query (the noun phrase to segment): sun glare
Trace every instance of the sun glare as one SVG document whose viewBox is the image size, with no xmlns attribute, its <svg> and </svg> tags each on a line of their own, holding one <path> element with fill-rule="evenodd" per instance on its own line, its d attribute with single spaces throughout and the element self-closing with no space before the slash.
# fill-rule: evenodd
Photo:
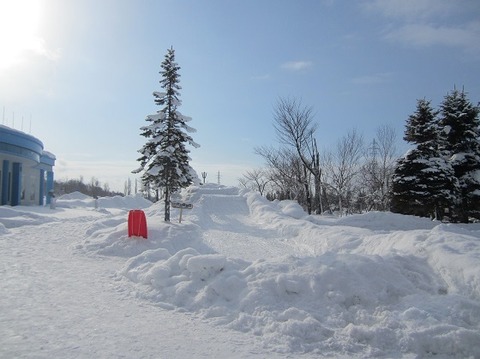
<svg viewBox="0 0 480 359">
<path fill-rule="evenodd" d="M 41 15 L 41 8 L 40 0 L 0 0 L 0 70 L 10 67 L 22 61 L 25 54 L 27 51 L 42 52 L 42 41 L 38 33 Z"/>
</svg>

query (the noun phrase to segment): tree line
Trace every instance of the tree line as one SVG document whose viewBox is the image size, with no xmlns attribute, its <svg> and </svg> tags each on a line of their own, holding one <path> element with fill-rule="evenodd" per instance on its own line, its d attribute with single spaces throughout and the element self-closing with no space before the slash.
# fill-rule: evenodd
<svg viewBox="0 0 480 359">
<path fill-rule="evenodd" d="M 118 192 L 110 190 L 108 183 L 102 184 L 96 177 L 92 177 L 89 183 L 85 183 L 83 176 L 81 176 L 77 179 L 54 180 L 55 195 L 61 195 L 75 192 L 77 191 L 89 196 L 94 197 L 103 197 L 108 196 L 123 195 L 123 193 Z"/>
<path fill-rule="evenodd" d="M 379 126 L 374 139 L 366 142 L 361 134 L 354 129 L 338 140 L 334 148 L 320 151 L 315 136 L 318 125 L 314 120 L 312 107 L 306 106 L 294 98 L 280 98 L 274 109 L 274 127 L 279 147 L 257 147 L 254 151 L 265 160 L 265 168 L 248 171 L 240 180 L 242 185 L 256 190 L 271 199 L 295 199 L 310 213 L 338 212 L 342 214 L 375 210 L 395 212 L 463 222 L 480 219 L 480 138 L 479 107 L 472 104 L 467 98 L 465 92 L 455 89 L 445 97 L 438 111 L 432 108 L 429 101 L 418 100 L 416 112 L 407 119 L 404 139 L 414 147 L 404 155 L 399 157 L 396 147 L 397 135 L 390 126 Z M 141 133 L 147 140 L 140 150 L 139 168 L 132 173 L 142 173 L 142 187 L 145 193 L 155 192 L 156 199 L 160 198 L 162 189 L 165 202 L 165 221 L 170 221 L 170 205 L 172 193 L 191 184 L 197 176 L 189 164 L 189 151 L 185 145 L 198 146 L 189 134 L 196 131 L 187 124 L 192 119 L 178 112 L 180 105 L 179 67 L 175 60 L 175 53 L 173 47 L 167 51 L 160 70 L 162 92 L 153 92 L 155 104 L 162 107 L 155 113 L 146 117 L 147 124 L 141 127 Z M 132 186 L 126 183 L 126 191 Z"/>
<path fill-rule="evenodd" d="M 467 221 L 472 218 L 478 218 L 480 187 L 480 158 L 478 106 L 473 106 L 462 92 L 456 90 L 446 96 L 440 111 L 425 110 L 426 100 L 419 101 L 416 113 L 408 118 L 404 140 L 418 146 L 400 158 L 397 149 L 397 134 L 392 127 L 385 125 L 378 128 L 375 137 L 367 142 L 355 128 L 338 140 L 334 148 L 319 150 L 314 135 L 319 125 L 314 121 L 312 107 L 304 106 L 298 99 L 286 98 L 279 99 L 274 109 L 274 125 L 279 147 L 256 147 L 255 152 L 265 160 L 265 168 L 247 171 L 239 181 L 245 187 L 256 190 L 270 199 L 295 199 L 310 213 L 338 212 L 342 214 L 363 212 L 373 210 L 386 211 L 391 210 L 399 213 L 433 217 L 443 220 L 445 212 L 450 213 L 449 220 Z M 423 187 L 422 198 L 417 194 Z M 423 138 L 428 139 L 428 143 L 423 143 Z"/>
</svg>

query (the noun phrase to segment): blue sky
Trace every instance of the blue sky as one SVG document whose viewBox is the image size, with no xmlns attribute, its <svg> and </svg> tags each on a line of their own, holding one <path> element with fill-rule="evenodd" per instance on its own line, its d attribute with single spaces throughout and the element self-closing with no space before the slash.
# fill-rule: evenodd
<svg viewBox="0 0 480 359">
<path fill-rule="evenodd" d="M 0 112 L 2 123 L 25 131 L 41 139 L 47 149 L 57 155 L 56 178 L 78 178 L 81 174 L 87 182 L 93 176 L 114 189 L 123 190 L 124 180 L 136 178 L 129 172 L 138 167 L 138 151 L 144 142 L 139 129 L 145 122 L 145 117 L 160 109 L 153 102 L 152 92 L 160 89 L 160 65 L 168 48 L 174 47 L 181 77 L 181 113 L 193 118 L 191 126 L 198 130 L 192 137 L 202 148 L 191 149 L 192 165 L 198 173 L 208 172 L 207 180 L 216 182 L 219 170 L 222 184 L 233 185 L 246 170 L 262 166 L 262 159 L 253 153 L 256 146 L 276 145 L 272 111 L 279 97 L 299 98 L 305 106 L 312 106 L 318 123 L 317 140 L 320 148 L 332 148 L 338 139 L 355 127 L 369 142 L 380 125 L 390 125 L 396 129 L 401 150 L 406 146 L 401 140 L 407 117 L 414 112 L 417 99 L 426 97 L 436 108 L 453 86 L 464 87 L 475 105 L 480 99 L 480 2 L 476 0 L 323 0 L 0 0 Z"/>
</svg>

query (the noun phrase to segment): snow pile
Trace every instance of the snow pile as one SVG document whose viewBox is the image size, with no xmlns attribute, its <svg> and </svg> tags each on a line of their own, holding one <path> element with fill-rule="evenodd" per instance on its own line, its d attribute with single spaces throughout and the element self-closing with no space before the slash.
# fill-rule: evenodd
<svg viewBox="0 0 480 359">
<path fill-rule="evenodd" d="M 152 202 L 144 198 L 139 194 L 135 195 L 122 196 L 106 197 L 100 197 L 98 200 L 98 206 L 104 208 L 111 208 L 132 209 L 143 209 L 147 208 L 152 205 Z"/>
<path fill-rule="evenodd" d="M 306 214 L 302 207 L 298 204 L 298 202 L 291 200 L 286 200 L 284 201 L 279 201 L 278 204 L 282 210 L 283 213 L 291 217 L 298 219 L 305 218 Z"/>
<path fill-rule="evenodd" d="M 2 234 L 9 233 L 8 229 L 7 229 L 3 223 L 0 223 L 0 235 Z"/>
<path fill-rule="evenodd" d="M 414 217 L 378 212 L 342 217 L 308 215 L 293 201 L 268 201 L 257 194 L 230 187 L 206 185 L 190 187 L 173 200 L 193 204 L 193 209 L 184 209 L 182 223 L 178 223 L 179 210 L 172 208 L 171 223 L 163 223 L 163 202 L 152 204 L 139 197 L 98 198 L 99 209 L 95 209 L 93 198 L 76 193 L 58 198 L 59 208 L 53 210 L 48 207 L 0 207 L 0 271 L 3 277 L 0 286 L 0 322 L 9 324 L 0 328 L 0 357 L 138 357 L 155 357 L 161 352 L 163 357 L 297 357 L 393 357 L 480 358 L 480 224 L 445 224 Z M 128 209 L 143 207 L 147 217 L 148 239 L 127 237 Z"/>
<path fill-rule="evenodd" d="M 56 220 L 48 216 L 42 215 L 44 209 L 40 207 L 30 207 L 22 206 L 14 207 L 4 206 L 0 206 L 0 234 L 8 232 L 7 228 L 14 228 L 23 226 L 28 225 L 37 225 L 50 222 Z M 34 211 L 40 211 L 36 213 Z"/>
<path fill-rule="evenodd" d="M 144 198 L 140 194 L 127 196 L 101 197 L 97 199 L 94 198 L 79 192 L 73 192 L 73 193 L 62 195 L 56 201 L 56 206 L 62 208 L 88 207 L 93 208 L 97 207 L 100 208 L 133 209 L 143 209 L 152 205 L 153 203 Z"/>
<path fill-rule="evenodd" d="M 292 202 L 269 202 L 255 193 L 243 193 L 234 187 L 209 186 L 190 187 L 179 199 L 193 204 L 193 210 L 185 210 L 183 224 L 162 222 L 162 205 L 156 204 L 146 209 L 149 232 L 149 240 L 127 239 L 125 223 L 119 218 L 98 220 L 89 228 L 84 242 L 77 249 L 96 254 L 117 256 L 128 259 L 118 274 L 136 284 L 136 296 L 150 301 L 163 308 L 192 312 L 214 324 L 259 336 L 266 347 L 281 353 L 309 353 L 330 356 L 397 356 L 405 355 L 451 357 L 480 357 L 480 231 L 478 226 L 445 225 L 418 218 L 382 213 L 373 213 L 342 218 L 307 216 L 299 206 Z M 173 210 L 172 219 L 178 214 Z"/>
<path fill-rule="evenodd" d="M 73 200 L 77 200 L 81 201 L 84 200 L 91 199 L 91 197 L 82 193 L 78 191 L 76 191 L 74 192 L 65 194 L 59 197 L 60 200 L 64 200 L 66 201 Z"/>
</svg>

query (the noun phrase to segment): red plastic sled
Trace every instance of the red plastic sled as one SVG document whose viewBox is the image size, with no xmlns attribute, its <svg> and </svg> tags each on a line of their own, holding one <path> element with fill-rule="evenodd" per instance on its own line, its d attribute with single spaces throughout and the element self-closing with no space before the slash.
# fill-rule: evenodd
<svg viewBox="0 0 480 359">
<path fill-rule="evenodd" d="M 142 210 L 130 210 L 128 217 L 128 236 L 130 237 L 134 236 L 141 237 L 147 239 L 147 226 L 145 214 Z"/>
</svg>

